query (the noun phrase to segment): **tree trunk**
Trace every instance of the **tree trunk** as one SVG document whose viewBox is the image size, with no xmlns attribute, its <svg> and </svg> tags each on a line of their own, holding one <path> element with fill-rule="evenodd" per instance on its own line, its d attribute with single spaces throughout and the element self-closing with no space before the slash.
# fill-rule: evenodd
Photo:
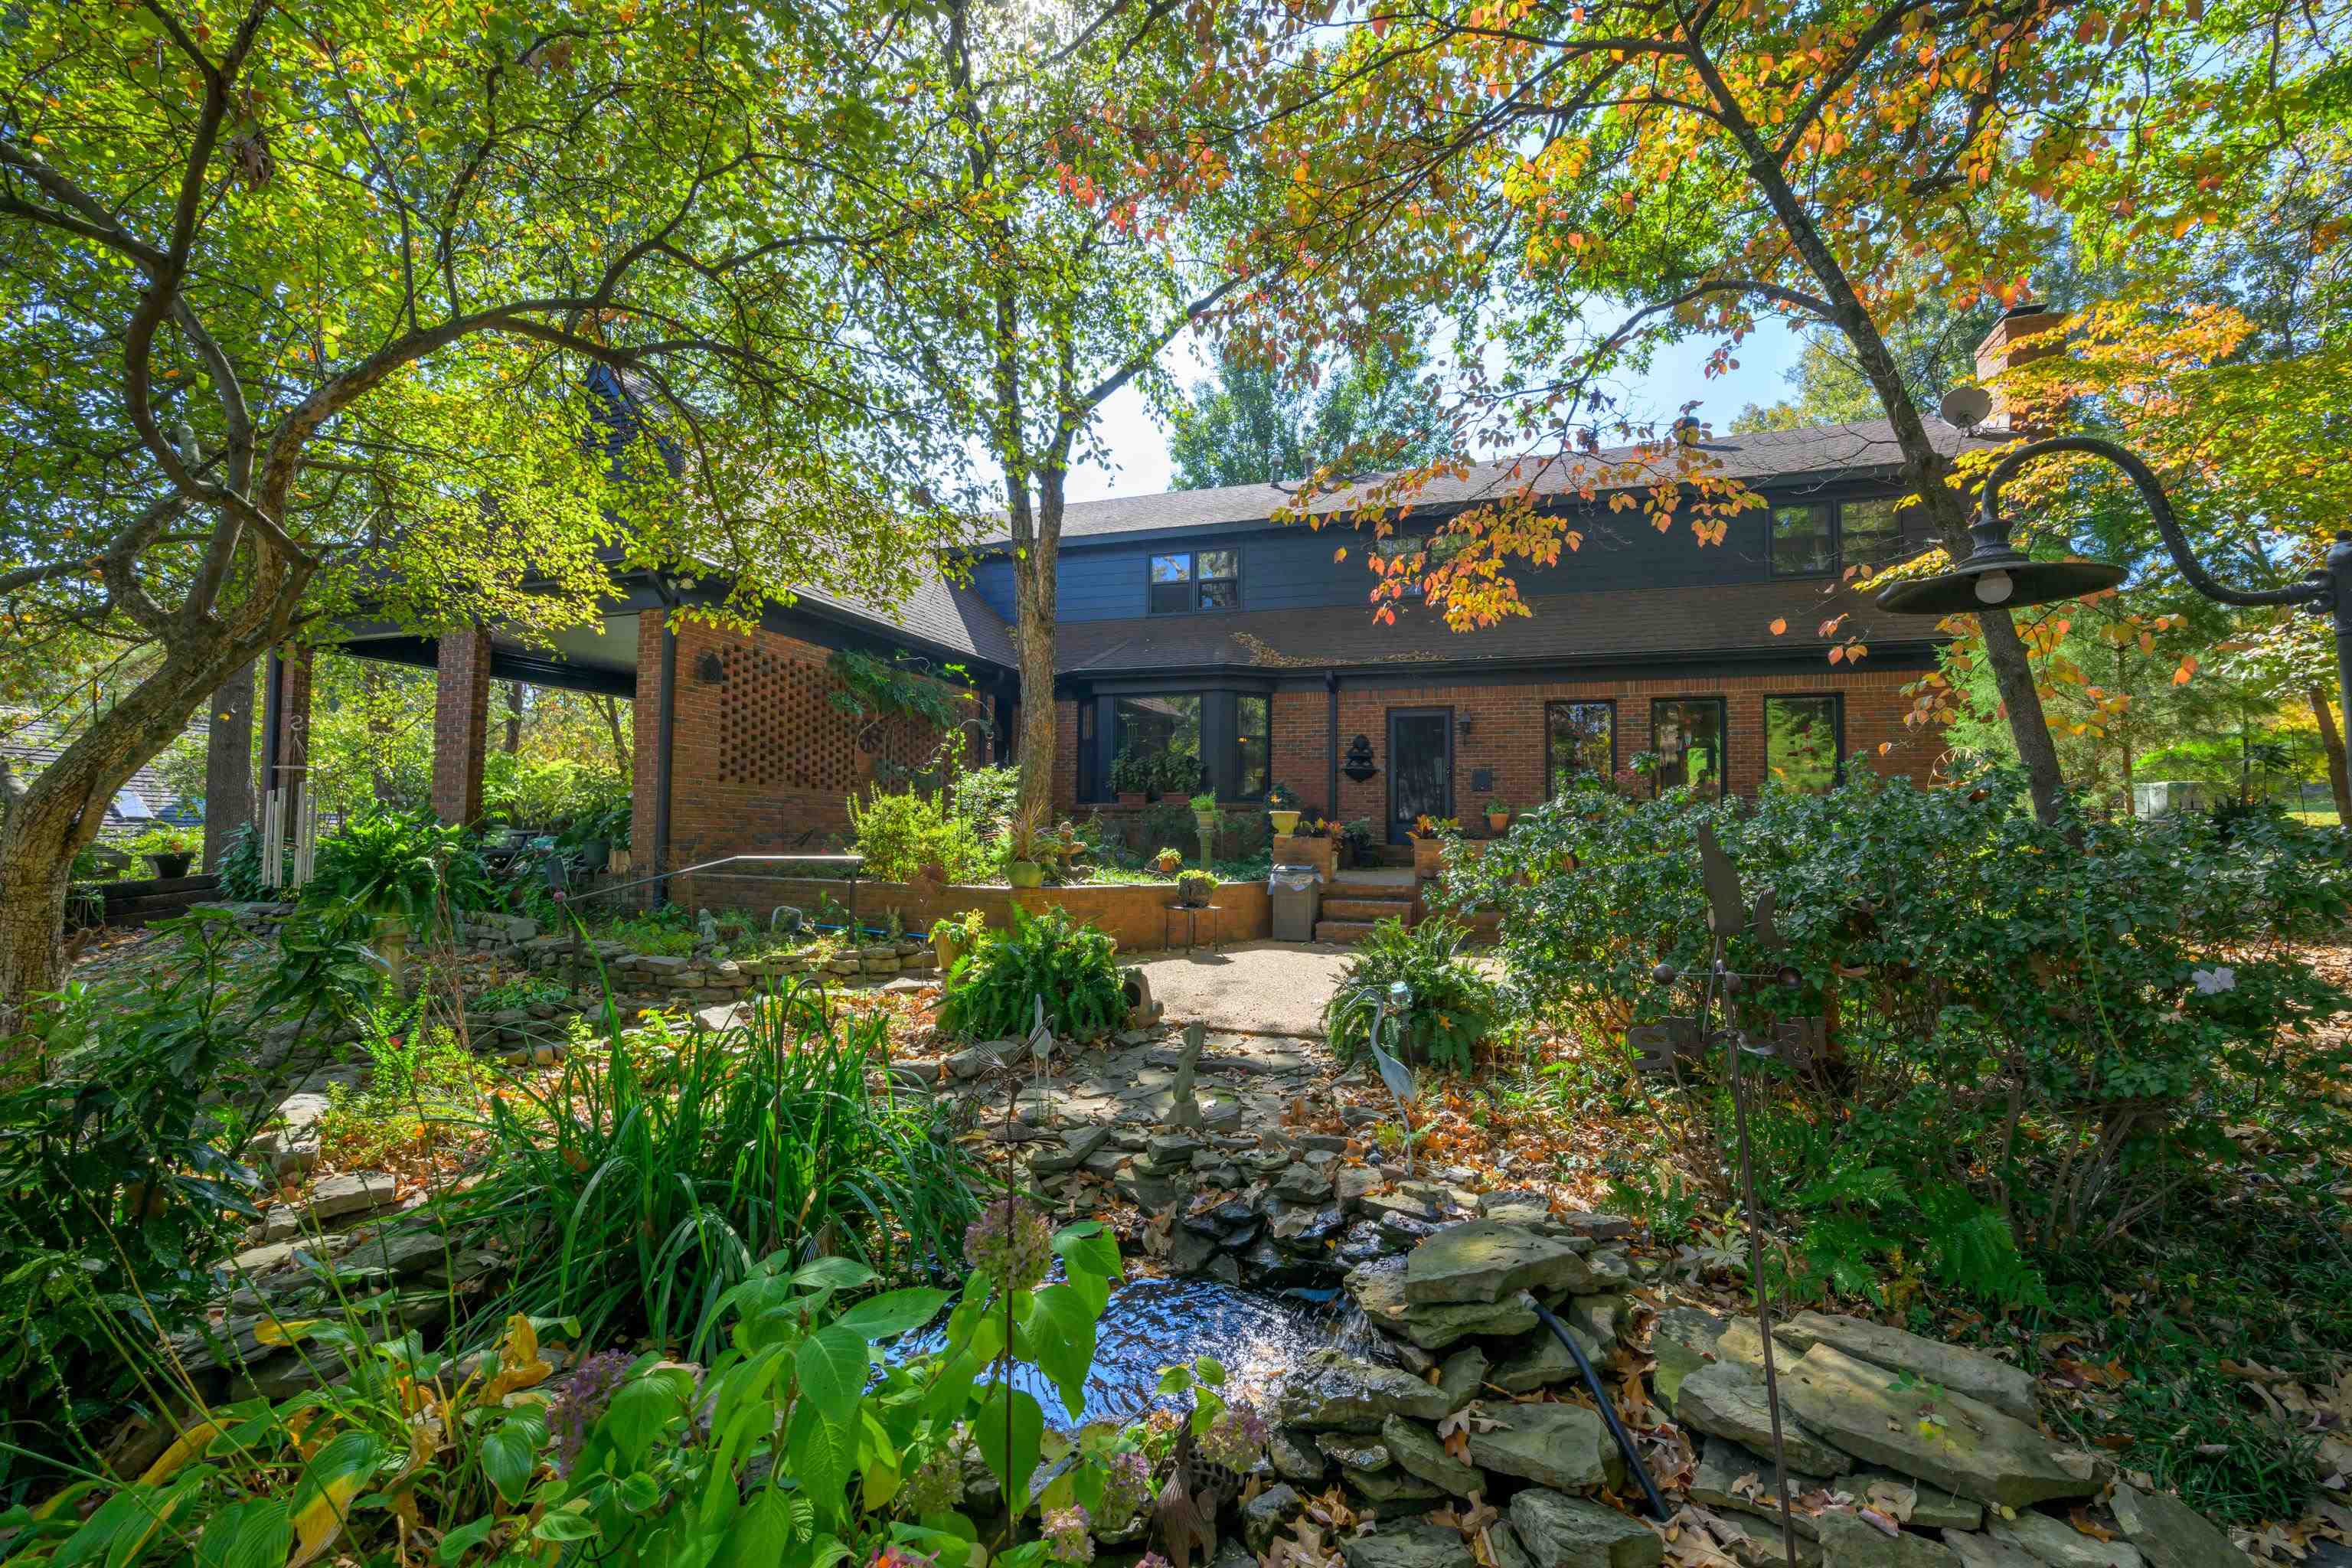
<svg viewBox="0 0 2352 1568">
<path fill-rule="evenodd" d="M 507 713 L 503 743 L 503 752 L 511 755 L 519 751 L 524 711 L 523 682 L 511 680 L 507 684 L 506 698 Z"/>
<path fill-rule="evenodd" d="M 1058 542 L 1064 500 L 1062 477 L 1049 463 L 1039 476 L 1037 508 L 1029 545 L 1016 562 L 1016 626 L 1020 678 L 1018 755 L 1020 763 L 1019 809 L 1051 816 L 1057 737 L 1055 675 Z"/>
<path fill-rule="evenodd" d="M 237 647 L 217 633 L 197 648 L 174 652 L 117 704 L 95 715 L 84 732 L 35 779 L 0 829 L 0 1036 L 11 1032 L 38 999 L 58 990 L 62 979 L 59 944 L 72 857 L 97 836 L 109 804 L 141 765 L 162 752 L 236 667 L 250 662 L 256 649 Z"/>
<path fill-rule="evenodd" d="M 216 871 L 238 827 L 253 824 L 257 810 L 252 767 L 252 731 L 256 668 L 249 660 L 226 680 L 213 698 L 207 743 L 205 807 L 203 866 L 206 871 Z"/>
<path fill-rule="evenodd" d="M 631 739 L 624 736 L 616 698 L 607 695 L 593 698 L 604 720 L 613 753 L 616 775 L 625 782 L 633 777 L 633 759 Z"/>
<path fill-rule="evenodd" d="M 2339 816 L 2339 826 L 2352 829 L 2352 770 L 2347 770 L 2347 753 L 2343 736 L 2336 724 L 2326 691 L 2319 683 L 2309 684 L 2307 693 L 2321 738 L 2334 800 Z"/>
</svg>

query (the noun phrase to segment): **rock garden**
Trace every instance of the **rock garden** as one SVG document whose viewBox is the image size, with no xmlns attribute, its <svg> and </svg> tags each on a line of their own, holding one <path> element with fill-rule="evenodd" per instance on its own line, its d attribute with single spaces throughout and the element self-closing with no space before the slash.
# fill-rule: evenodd
<svg viewBox="0 0 2352 1568">
<path fill-rule="evenodd" d="M 2331 1552 L 2346 1526 L 2345 1195 L 2327 1141 L 2341 1102 L 2332 923 L 2199 899 L 2179 880 L 2061 894 L 2193 917 L 2146 937 L 2128 976 L 2060 957 L 2005 980 L 2012 1017 L 1974 1012 L 1964 961 L 1938 959 L 1950 1001 L 1924 1035 L 1906 988 L 1922 984 L 1920 929 L 1988 936 L 2023 919 L 1991 870 L 1921 893 L 1791 854 L 1815 824 L 1716 818 L 1745 886 L 1870 888 L 1710 942 L 1695 813 L 1586 804 L 1530 812 L 1439 890 L 1503 909 L 1500 948 L 1472 956 L 1444 916 L 1362 943 L 1307 1035 L 1235 1035 L 1169 1012 L 1116 942 L 1058 911 L 952 930 L 950 965 L 919 939 L 813 940 L 736 916 L 663 916 L 650 942 L 412 904 L 396 981 L 378 941 L 383 910 L 216 908 L 91 962 L 92 984 L 48 1026 L 58 1075 L 14 1109 L 33 1251 L 20 1247 L 12 1420 L 82 1455 L 84 1504 L 13 1524 L 24 1561 L 76 1561 L 116 1519 L 186 1516 L 194 1544 L 284 1506 L 289 1531 L 359 1560 L 548 1561 L 576 1541 L 634 1561 L 717 1540 L 729 1553 L 877 1539 L 914 1556 L 1360 1568 L 2206 1568 Z M 2164 1171 L 2099 1153 L 2185 1137 L 2146 1092 L 2119 1106 L 2055 1092 L 2108 1070 L 2077 1026 L 2084 999 L 2137 1008 L 2139 1062 L 2172 1060 L 2178 1105 L 2229 1106 L 2235 1153 Z M 1874 820 L 1884 840 L 1959 837 L 1944 805 L 1899 796 Z M 120 1250 L 79 1255 L 64 1194 L 104 1190 Z M 2192 849 L 2242 895 L 2258 839 Z M 2221 1259 L 2165 1207 L 2238 1236 L 2245 1256 Z M 2041 1053 L 1987 1069 L 2029 1009 Z M 2295 1243 L 2259 1221 L 2292 1192 Z"/>
</svg>

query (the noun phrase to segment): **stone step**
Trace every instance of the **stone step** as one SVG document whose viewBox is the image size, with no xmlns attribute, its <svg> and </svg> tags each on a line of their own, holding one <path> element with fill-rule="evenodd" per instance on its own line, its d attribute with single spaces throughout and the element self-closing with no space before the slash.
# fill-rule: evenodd
<svg viewBox="0 0 2352 1568">
<path fill-rule="evenodd" d="M 1344 944 L 1353 944 L 1370 933 L 1377 922 L 1367 921 L 1353 921 L 1324 919 L 1317 921 L 1314 938 L 1318 942 Z"/>
<path fill-rule="evenodd" d="M 1381 898 L 1350 893 L 1347 895 L 1326 898 L 1320 904 L 1320 913 L 1325 919 L 1352 922 L 1371 922 L 1386 918 L 1397 918 L 1412 924 L 1412 900 L 1409 898 Z"/>
</svg>

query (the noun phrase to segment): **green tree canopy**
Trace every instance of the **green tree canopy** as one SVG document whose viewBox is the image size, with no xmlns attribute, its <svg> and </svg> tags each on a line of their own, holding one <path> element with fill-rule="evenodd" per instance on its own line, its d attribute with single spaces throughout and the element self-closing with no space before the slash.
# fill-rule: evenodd
<svg viewBox="0 0 2352 1568">
<path fill-rule="evenodd" d="M 1169 443 L 1175 489 L 1191 489 L 1306 479 L 1318 471 L 1359 473 L 1423 465 L 1453 450 L 1454 434 L 1442 395 L 1392 353 L 1379 350 L 1368 362 L 1343 361 L 1311 387 L 1228 350 L 1220 353 L 1214 380 L 1196 383 L 1175 416 Z"/>
<path fill-rule="evenodd" d="M 581 619 L 617 566 L 691 567 L 734 584 L 737 605 L 800 584 L 888 596 L 955 520 L 913 500 L 910 480 L 940 442 L 875 399 L 848 317 L 833 194 L 811 154 L 873 139 L 862 17 L 839 6 L 729 6 L 713 0 L 579 0 L 554 12 L 490 2 L 457 17 L 377 0 L 146 0 L 142 5 L 14 7 L 0 29 L 0 586 L 14 654 L 79 626 L 158 649 L 151 674 L 97 717 L 34 785 L 0 836 L 0 1005 L 48 986 L 66 864 L 127 773 L 175 736 L 203 698 L 260 651 L 351 609 L 428 626 L 489 619 L 536 630 Z"/>
</svg>

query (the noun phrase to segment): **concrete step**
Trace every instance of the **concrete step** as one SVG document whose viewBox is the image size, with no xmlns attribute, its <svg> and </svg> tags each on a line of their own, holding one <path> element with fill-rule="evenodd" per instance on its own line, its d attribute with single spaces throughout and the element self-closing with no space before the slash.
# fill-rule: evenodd
<svg viewBox="0 0 2352 1568">
<path fill-rule="evenodd" d="M 1315 937 L 1318 942 L 1351 945 L 1370 933 L 1376 922 L 1368 921 L 1352 921 L 1323 919 L 1318 921 L 1315 930 Z"/>
<path fill-rule="evenodd" d="M 1355 893 L 1326 897 L 1320 903 L 1319 911 L 1323 919 L 1368 924 L 1386 918 L 1397 918 L 1412 924 L 1412 900 L 1409 898 L 1385 898 Z"/>
</svg>

